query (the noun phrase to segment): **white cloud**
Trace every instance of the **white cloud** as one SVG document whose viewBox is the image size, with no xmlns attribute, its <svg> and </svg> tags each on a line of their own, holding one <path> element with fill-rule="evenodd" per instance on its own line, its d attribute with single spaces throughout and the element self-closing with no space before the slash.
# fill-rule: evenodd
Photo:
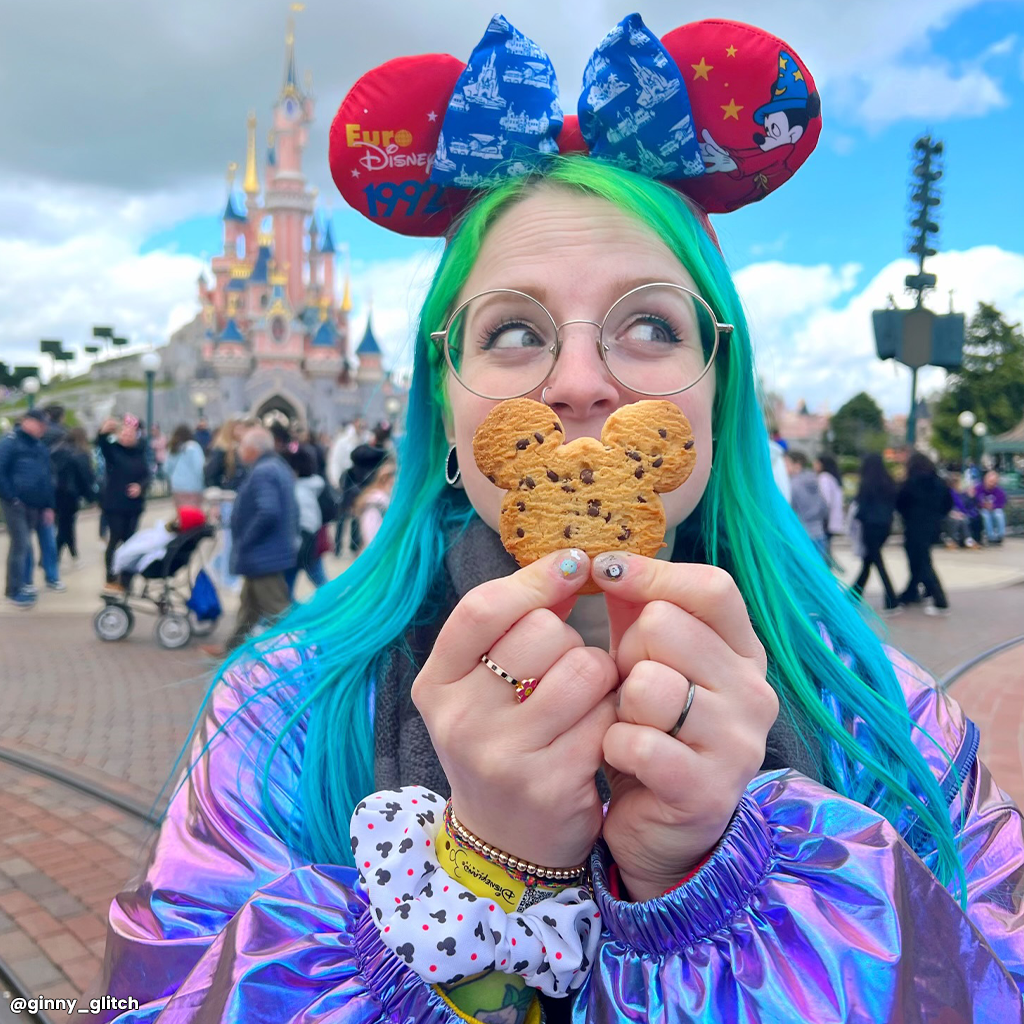
<svg viewBox="0 0 1024 1024">
<path fill-rule="evenodd" d="M 782 393 L 791 404 L 804 397 L 812 409 L 836 408 L 861 389 L 871 393 L 887 413 L 904 412 L 909 404 L 910 370 L 876 358 L 870 312 L 885 307 L 889 293 L 894 295 L 899 305 L 910 306 L 904 292 L 904 277 L 917 269 L 913 261 L 901 259 L 887 265 L 859 290 L 854 291 L 858 267 L 805 267 L 778 263 L 754 264 L 734 274 L 748 316 L 759 368 L 767 388 Z M 938 313 L 949 311 L 948 289 L 953 287 L 955 309 L 972 315 L 979 301 L 993 302 L 1011 321 L 1024 322 L 1024 255 L 981 245 L 963 252 L 947 252 L 930 259 L 927 270 L 937 274 L 940 288 L 929 296 L 927 304 Z M 941 386 L 945 371 L 933 368 L 919 372 L 919 395 Z"/>
<path fill-rule="evenodd" d="M 943 121 L 955 118 L 983 116 L 991 110 L 1007 106 L 1009 102 L 999 85 L 990 75 L 976 67 L 958 74 L 947 65 L 938 62 L 927 65 L 907 66 L 893 65 L 877 69 L 864 83 L 865 92 L 858 110 L 869 129 L 879 129 L 902 119 Z"/>
</svg>

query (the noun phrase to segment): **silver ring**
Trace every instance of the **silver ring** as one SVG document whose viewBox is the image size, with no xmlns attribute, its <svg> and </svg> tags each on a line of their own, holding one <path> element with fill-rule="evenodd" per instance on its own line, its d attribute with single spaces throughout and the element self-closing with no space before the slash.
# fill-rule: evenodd
<svg viewBox="0 0 1024 1024">
<path fill-rule="evenodd" d="M 550 386 L 549 384 L 542 389 L 541 398 L 541 403 L 547 404 L 546 393 Z"/>
<path fill-rule="evenodd" d="M 693 702 L 695 691 L 695 685 L 692 679 L 689 683 L 689 688 L 685 704 L 681 713 L 676 723 L 668 732 L 669 735 L 675 738 L 681 730 L 685 722 Z"/>
</svg>

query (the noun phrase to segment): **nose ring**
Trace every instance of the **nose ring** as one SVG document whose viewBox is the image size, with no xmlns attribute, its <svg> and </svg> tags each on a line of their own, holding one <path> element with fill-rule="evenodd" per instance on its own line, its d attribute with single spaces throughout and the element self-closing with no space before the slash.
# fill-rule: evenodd
<svg viewBox="0 0 1024 1024">
<path fill-rule="evenodd" d="M 546 393 L 549 389 L 551 385 L 546 386 L 542 389 L 541 398 L 541 402 L 547 405 Z"/>
</svg>

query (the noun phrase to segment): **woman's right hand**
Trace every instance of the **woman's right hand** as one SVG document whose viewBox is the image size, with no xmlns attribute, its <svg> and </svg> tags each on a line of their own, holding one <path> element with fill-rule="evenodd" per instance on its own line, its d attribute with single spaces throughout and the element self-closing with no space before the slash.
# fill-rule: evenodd
<svg viewBox="0 0 1024 1024">
<path fill-rule="evenodd" d="M 573 866 L 585 860 L 602 827 L 602 804 L 595 784 L 605 733 L 616 720 L 614 692 L 619 682 L 616 666 L 607 651 L 586 647 L 580 635 L 564 622 L 589 575 L 590 559 L 576 550 L 553 553 L 507 577 L 483 583 L 467 594 L 450 615 L 412 689 L 413 699 L 423 718 L 451 787 L 454 812 L 466 827 L 490 845 L 534 864 L 556 868 Z M 481 663 L 483 653 L 517 679 L 539 678 L 536 691 L 519 705 L 514 688 Z"/>
</svg>

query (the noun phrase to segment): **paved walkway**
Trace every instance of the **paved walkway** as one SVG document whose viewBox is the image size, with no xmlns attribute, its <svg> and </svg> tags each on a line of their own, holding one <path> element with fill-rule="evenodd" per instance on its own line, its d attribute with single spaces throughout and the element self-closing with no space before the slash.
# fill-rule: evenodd
<svg viewBox="0 0 1024 1024">
<path fill-rule="evenodd" d="M 93 634 L 92 617 L 100 606 L 102 549 L 96 537 L 96 516 L 81 516 L 82 565 L 65 577 L 70 590 L 62 595 L 43 591 L 36 609 L 30 612 L 0 606 L 0 698 L 7 714 L 0 723 L 0 745 L 86 779 L 147 807 L 157 796 L 192 725 L 213 665 L 193 645 L 172 653 L 159 647 L 142 617 L 131 637 L 121 643 L 103 644 Z M 51 997 L 80 994 L 88 988 L 99 968 L 106 910 L 113 895 L 134 873 L 149 829 L 123 811 L 55 782 L 0 761 L 0 956 L 31 991 Z M 1013 540 L 997 550 L 936 552 L 936 566 L 949 591 L 953 612 L 948 618 L 928 618 L 916 608 L 877 626 L 939 678 L 988 648 L 1024 631 L 1024 540 Z M 952 692 L 983 730 L 983 755 L 1002 786 L 1024 804 L 1024 660 L 1024 647 L 982 663 L 955 683 Z M 885 553 L 895 584 L 905 583 L 905 558 L 897 547 Z M 233 615 L 232 597 L 221 594 L 227 609 L 217 635 L 227 635 Z M 847 548 L 836 553 L 849 581 L 856 570 Z M 881 592 L 875 579 L 867 587 L 867 601 L 878 607 Z M 168 506 L 156 504 L 147 517 L 149 521 L 167 513 Z M 331 562 L 328 573 L 334 575 L 342 566 Z"/>
</svg>

